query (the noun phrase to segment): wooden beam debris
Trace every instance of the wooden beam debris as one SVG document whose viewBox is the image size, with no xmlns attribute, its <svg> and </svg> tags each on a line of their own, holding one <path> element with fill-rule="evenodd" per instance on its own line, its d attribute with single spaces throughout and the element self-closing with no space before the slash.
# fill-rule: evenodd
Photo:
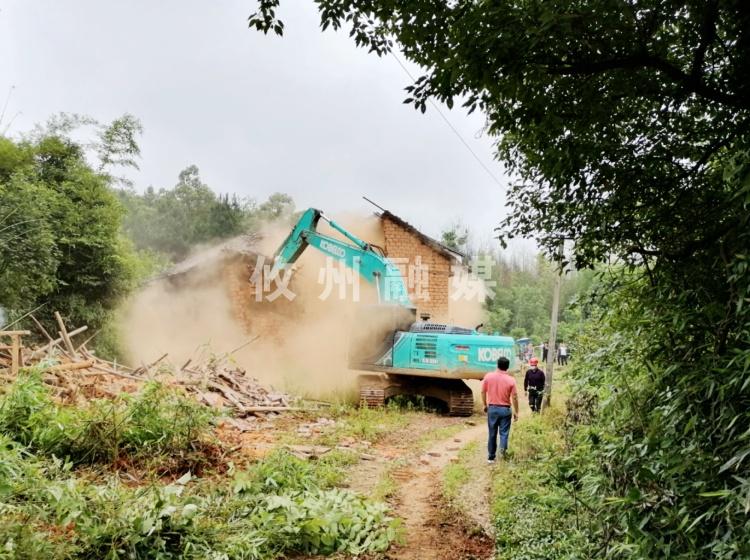
<svg viewBox="0 0 750 560">
<path fill-rule="evenodd" d="M 11 375 L 15 377 L 18 373 L 20 368 L 23 367 L 24 363 L 22 349 L 23 351 L 23 346 L 21 342 L 21 337 L 29 335 L 30 331 L 20 330 L 15 330 L 13 331 L 0 331 L 0 337 L 7 337 L 11 339 L 10 345 L 0 345 L 0 349 L 6 350 L 10 350 L 10 369 Z"/>
<path fill-rule="evenodd" d="M 59 333 L 64 343 L 67 350 L 71 356 L 71 357 L 75 358 L 76 355 L 75 350 L 64 322 L 59 312 L 55 311 L 54 314 L 57 321 L 60 329 Z"/>
<path fill-rule="evenodd" d="M 169 354 L 164 354 L 154 361 L 135 369 L 99 358 L 85 346 L 91 338 L 75 347 L 71 338 L 88 330 L 86 325 L 68 330 L 59 311 L 54 313 L 59 331 L 57 338 L 53 338 L 35 317 L 30 317 L 41 333 L 47 338 L 47 342 L 37 347 L 27 349 L 27 361 L 43 370 L 43 380 L 58 397 L 69 402 L 87 398 L 115 397 L 123 392 L 136 392 L 147 380 L 157 377 L 160 381 L 179 388 L 197 401 L 213 408 L 231 411 L 237 419 L 300 410 L 304 409 L 289 404 L 293 401 L 289 395 L 265 387 L 235 364 L 231 357 L 233 353 L 258 340 L 259 336 L 255 336 L 230 352 L 185 361 L 179 370 L 171 365 L 159 367 Z M 11 337 L 11 344 L 0 348 L 10 351 L 11 360 L 0 355 L 0 376 L 0 380 L 13 381 L 23 363 L 22 347 L 19 337 L 31 334 L 27 331 L 8 331 L 0 333 Z M 48 357 L 56 361 L 50 363 Z"/>
<path fill-rule="evenodd" d="M 64 340 L 61 334 L 58 338 L 51 341 L 45 345 L 33 351 L 31 355 L 32 359 L 45 354 L 52 349 L 64 341 Z M 71 331 L 67 334 L 69 338 L 78 334 L 85 332 L 89 328 L 85 325 Z M 77 355 L 74 350 L 73 356 L 72 354 L 71 357 Z"/>
</svg>

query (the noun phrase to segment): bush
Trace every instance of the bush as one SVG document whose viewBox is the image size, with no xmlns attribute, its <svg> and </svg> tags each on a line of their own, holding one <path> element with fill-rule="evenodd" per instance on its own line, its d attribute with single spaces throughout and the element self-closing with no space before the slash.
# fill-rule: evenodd
<svg viewBox="0 0 750 560">
<path fill-rule="evenodd" d="M 0 496 L 0 549 L 9 558 L 39 558 L 43 557 L 89 559 L 146 558 L 173 559 L 268 559 L 294 553 L 325 554 L 340 552 L 351 554 L 385 550 L 398 535 L 398 523 L 388 516 L 385 505 L 370 502 L 347 491 L 321 487 L 328 477 L 316 467 L 285 453 L 277 453 L 237 476 L 233 484 L 193 482 L 189 473 L 168 486 L 153 485 L 140 488 L 127 488 L 115 477 L 102 484 L 91 484 L 80 478 L 72 478 L 70 468 L 58 463 L 46 463 L 42 468 L 28 470 L 21 450 L 10 443 L 4 453 L 0 485 L 8 490 Z M 20 475 L 24 483 L 7 484 L 8 477 Z"/>
<path fill-rule="evenodd" d="M 387 505 L 369 502 L 348 491 L 331 488 L 330 466 L 351 461 L 350 455 L 332 456 L 326 461 L 322 459 L 314 464 L 303 461 L 284 451 L 272 453 L 265 461 L 237 475 L 233 490 L 234 496 L 222 506 L 225 512 L 232 512 L 226 551 L 230 557 L 255 558 L 269 558 L 288 553 L 320 554 L 343 553 L 356 555 L 369 551 L 384 551 L 399 535 L 399 523 L 387 515 Z"/>
<path fill-rule="evenodd" d="M 126 395 L 114 400 L 97 400 L 79 408 L 58 405 L 52 402 L 48 389 L 42 382 L 39 370 L 31 370 L 21 374 L 0 401 L 0 432 L 35 451 L 43 455 L 59 457 L 77 464 L 112 463 L 123 455 L 143 459 L 164 455 L 185 453 L 207 436 L 213 414 L 211 410 L 173 389 L 155 382 L 148 383 L 138 395 Z"/>
<path fill-rule="evenodd" d="M 545 414 L 531 416 L 513 427 L 510 460 L 498 464 L 494 479 L 492 507 L 498 557 L 516 560 L 568 560 L 578 558 L 590 558 L 588 514 L 577 500 L 560 466 L 560 456 L 563 451 L 563 412 L 559 404 L 564 397 L 558 395 L 553 402 L 555 406 L 546 410 Z"/>
</svg>

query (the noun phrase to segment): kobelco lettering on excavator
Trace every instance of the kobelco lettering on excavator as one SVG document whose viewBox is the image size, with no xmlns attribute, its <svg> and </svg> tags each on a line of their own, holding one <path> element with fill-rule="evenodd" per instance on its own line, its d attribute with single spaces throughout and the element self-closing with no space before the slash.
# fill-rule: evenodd
<svg viewBox="0 0 750 560">
<path fill-rule="evenodd" d="M 345 249 L 329 242 L 321 239 L 320 244 L 321 249 L 339 257 L 344 258 L 346 254 Z"/>
<path fill-rule="evenodd" d="M 497 361 L 501 357 L 506 357 L 510 359 L 512 350 L 509 348 L 478 348 L 478 361 L 483 362 L 493 362 Z"/>
</svg>

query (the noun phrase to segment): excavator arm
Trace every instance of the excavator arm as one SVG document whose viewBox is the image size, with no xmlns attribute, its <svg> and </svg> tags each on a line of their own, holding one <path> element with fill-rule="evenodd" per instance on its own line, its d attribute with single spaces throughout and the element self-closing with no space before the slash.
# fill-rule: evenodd
<svg viewBox="0 0 750 560">
<path fill-rule="evenodd" d="M 381 255 L 368 243 L 358 238 L 334 221 L 329 219 L 319 210 L 310 208 L 302 214 L 289 235 L 276 251 L 272 272 L 276 273 L 282 268 L 294 264 L 308 246 L 312 246 L 324 254 L 341 262 L 351 269 L 357 271 L 366 281 L 376 285 L 380 303 L 397 304 L 407 308 L 414 308 L 399 268 L 387 258 Z M 319 233 L 316 229 L 321 218 L 335 230 L 342 234 L 350 243 Z"/>
</svg>

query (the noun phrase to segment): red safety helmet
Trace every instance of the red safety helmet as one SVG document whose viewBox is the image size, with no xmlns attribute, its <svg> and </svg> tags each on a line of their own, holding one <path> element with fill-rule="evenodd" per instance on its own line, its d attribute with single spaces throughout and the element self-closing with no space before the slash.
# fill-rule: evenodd
<svg viewBox="0 0 750 560">
<path fill-rule="evenodd" d="M 538 359 L 534 357 L 529 360 L 530 365 L 537 365 L 538 363 Z"/>
</svg>

